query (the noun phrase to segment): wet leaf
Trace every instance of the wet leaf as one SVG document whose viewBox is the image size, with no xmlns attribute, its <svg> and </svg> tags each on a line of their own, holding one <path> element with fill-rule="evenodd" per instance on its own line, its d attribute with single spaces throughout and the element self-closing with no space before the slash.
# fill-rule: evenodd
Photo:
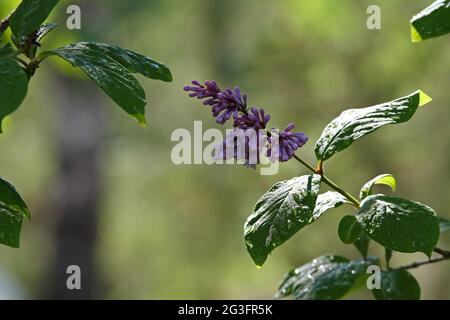
<svg viewBox="0 0 450 320">
<path fill-rule="evenodd" d="M 435 212 L 429 207 L 419 203 L 404 199 L 382 195 L 374 195 L 366 198 L 362 203 L 358 213 L 357 218 L 364 231 L 369 237 L 383 246 L 396 251 L 409 253 L 418 252 L 422 252 L 430 256 L 438 241 L 439 237 L 439 223 Z"/>
<path fill-rule="evenodd" d="M 320 218 L 325 212 L 331 209 L 336 208 L 344 204 L 352 204 L 344 196 L 337 192 L 328 192 L 319 195 L 317 199 L 316 205 L 314 210 L 313 217 L 311 222 L 313 222 Z"/>
<path fill-rule="evenodd" d="M 404 270 L 395 270 L 391 271 L 383 271 L 381 274 L 381 288 L 372 290 L 374 297 L 378 300 L 419 300 L 421 295 L 421 291 L 420 286 L 417 281 L 408 271 Z"/>
<path fill-rule="evenodd" d="M 279 299 L 292 295 L 296 300 L 334 300 L 342 298 L 345 295 L 363 278 L 367 278 L 367 268 L 371 265 L 378 264 L 378 259 L 372 257 L 366 260 L 361 260 L 351 261 L 343 257 L 337 256 L 322 256 L 303 266 L 287 273 L 284 278 L 274 298 Z"/>
<path fill-rule="evenodd" d="M 120 106 L 124 110 L 138 121 L 142 125 L 146 125 L 145 116 L 145 111 L 146 99 L 144 90 L 139 83 L 128 71 L 125 67 L 101 50 L 94 46 L 87 45 L 84 43 L 75 43 L 55 50 L 43 52 L 40 57 L 42 59 L 52 55 L 56 55 L 82 70 Z"/>
<path fill-rule="evenodd" d="M 418 14 L 412 18 L 411 23 L 411 33 L 413 42 L 419 42 L 423 40 L 432 38 L 444 35 L 450 32 L 450 0 L 436 0 L 428 7 Z"/>
<path fill-rule="evenodd" d="M 28 79 L 25 72 L 17 63 L 13 58 L 5 56 L 0 58 L 0 95 L 1 99 L 0 110 L 0 134 L 2 131 L 2 122 L 5 117 L 17 110 L 23 101 L 27 93 L 28 85 Z"/>
<path fill-rule="evenodd" d="M 15 37 L 19 43 L 23 43 L 27 37 L 34 32 L 38 30 L 42 23 L 46 20 L 50 13 L 59 1 L 57 0 L 23 0 L 19 6 L 11 17 L 10 24 L 11 29 Z"/>
<path fill-rule="evenodd" d="M 36 33 L 36 41 L 38 42 L 41 40 L 49 33 L 57 27 L 58 27 L 58 24 L 52 23 L 46 23 L 39 27 L 39 28 Z"/>
<path fill-rule="evenodd" d="M 30 215 L 29 210 L 19 194 L 13 186 L 4 180 L 0 178 L 0 243 L 11 247 L 18 248 L 20 245 L 20 235 L 23 218 L 25 217 L 29 219 Z"/>
<path fill-rule="evenodd" d="M 170 82 L 172 81 L 172 76 L 168 67 L 145 56 L 116 46 L 108 45 L 101 43 L 83 43 L 83 45 L 96 50 L 105 52 L 104 54 L 114 59 L 127 69 L 130 73 L 139 73 L 149 78 Z"/>
<path fill-rule="evenodd" d="M 351 215 L 350 215 L 343 217 L 339 224 L 338 231 L 339 236 L 342 242 L 346 244 L 351 244 L 361 237 L 363 231 L 357 220 L 355 216 Z"/>
<path fill-rule="evenodd" d="M 11 45 L 11 44 L 7 43 L 9 44 L 7 44 L 0 48 L 0 58 L 8 56 L 11 57 L 15 56 L 17 52 L 15 51 Z"/>
<path fill-rule="evenodd" d="M 273 186 L 257 203 L 253 213 L 246 222 L 244 235 L 247 249 L 257 266 L 262 266 L 271 252 L 293 236 L 302 228 L 310 223 L 320 187 L 321 177 L 318 175 L 307 175 L 280 182 Z"/>
<path fill-rule="evenodd" d="M 330 158 L 335 154 L 349 147 L 355 141 L 375 131 L 385 125 L 402 123 L 411 119 L 418 107 L 432 100 L 420 90 L 408 96 L 400 98 L 390 102 L 370 107 L 357 109 L 350 109 L 345 111 L 325 128 L 315 147 L 316 156 L 318 160 L 326 160 Z"/>
<path fill-rule="evenodd" d="M 361 237 L 356 240 L 353 244 L 363 257 L 367 257 L 368 253 L 369 243 L 370 245 L 370 239 L 367 235 L 363 234 L 362 233 Z"/>
</svg>

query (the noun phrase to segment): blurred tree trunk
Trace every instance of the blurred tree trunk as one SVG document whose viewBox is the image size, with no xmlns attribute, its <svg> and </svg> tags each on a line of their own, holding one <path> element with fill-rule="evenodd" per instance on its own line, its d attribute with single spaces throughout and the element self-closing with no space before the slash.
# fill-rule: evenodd
<svg viewBox="0 0 450 320">
<path fill-rule="evenodd" d="M 55 183 L 48 188 L 54 189 L 50 205 L 50 217 L 54 225 L 54 260 L 50 269 L 49 280 L 45 283 L 47 290 L 47 297 L 51 299 L 91 299 L 97 297 L 98 293 L 97 275 L 95 265 L 95 254 L 97 234 L 98 206 L 101 193 L 99 174 L 98 158 L 100 141 L 102 136 L 102 128 L 101 101 L 104 101 L 97 88 L 89 82 L 70 79 L 58 76 L 56 85 L 57 91 L 57 110 L 59 114 L 57 126 L 57 149 L 56 154 L 59 166 Z M 78 265 L 81 269 L 81 290 L 69 290 L 66 283 L 69 276 L 66 272 L 69 265 Z"/>
</svg>

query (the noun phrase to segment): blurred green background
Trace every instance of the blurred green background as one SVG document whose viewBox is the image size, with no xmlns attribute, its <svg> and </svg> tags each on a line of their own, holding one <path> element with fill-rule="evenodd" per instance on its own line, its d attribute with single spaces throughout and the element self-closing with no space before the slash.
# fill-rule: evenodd
<svg viewBox="0 0 450 320">
<path fill-rule="evenodd" d="M 349 208 L 343 208 L 326 215 L 318 222 L 304 229 L 270 256 L 264 267 L 258 270 L 246 252 L 243 240 L 243 225 L 257 199 L 274 183 L 307 172 L 297 162 L 284 163 L 277 176 L 260 176 L 259 172 L 239 166 L 174 166 L 171 161 L 171 133 L 178 128 L 192 129 L 194 120 L 203 120 L 203 127 L 218 127 L 207 108 L 185 95 L 181 88 L 192 79 L 216 79 L 223 87 L 239 85 L 249 97 L 250 103 L 266 109 L 272 114 L 273 124 L 281 127 L 292 121 L 312 139 L 300 152 L 305 159 L 314 162 L 313 146 L 324 126 L 346 108 L 372 105 L 406 95 L 420 88 L 435 99 L 408 123 L 384 128 L 331 159 L 327 165 L 328 175 L 355 194 L 363 183 L 380 173 L 394 173 L 398 180 L 398 195 L 428 204 L 444 217 L 450 218 L 450 140 L 449 136 L 450 96 L 450 36 L 415 44 L 410 43 L 409 19 L 430 4 L 432 0 L 314 0 L 245 0 L 196 1 L 158 0 L 146 1 L 98 0 L 93 1 L 60 1 L 51 20 L 60 22 L 60 27 L 43 41 L 45 49 L 77 40 L 94 40 L 119 45 L 147 55 L 168 65 L 174 74 L 174 82 L 170 84 L 140 78 L 148 97 L 148 129 L 142 129 L 81 75 L 49 58 L 33 79 L 25 103 L 9 120 L 4 134 L 0 136 L 0 175 L 15 185 L 29 204 L 33 220 L 24 224 L 21 249 L 0 248 L 0 298 L 71 298 L 71 292 L 59 296 L 52 280 L 54 272 L 64 273 L 64 263 L 83 264 L 77 261 L 66 261 L 85 250 L 92 259 L 82 271 L 82 281 L 90 277 L 88 298 L 129 299 L 271 299 L 285 271 L 329 252 L 357 258 L 357 251 L 339 241 L 336 225 Z M 450 299 L 450 264 L 445 262 L 412 271 L 421 284 L 423 299 Z M 93 219 L 64 219 L 64 207 L 69 201 L 82 217 L 83 205 L 71 190 L 89 190 Z M 95 170 L 70 171 L 71 153 L 69 140 L 79 138 L 90 156 L 76 163 L 94 165 Z M 82 10 L 82 31 L 70 31 L 65 27 L 66 9 L 69 4 L 79 4 Z M 367 30 L 367 6 L 377 4 L 382 9 L 382 30 Z M 422 255 L 395 254 L 393 264 L 398 265 L 426 258 Z M 0 0 L 0 17 L 6 16 L 19 1 Z M 70 106 L 78 99 L 83 102 L 83 114 L 77 123 L 77 111 Z M 87 236 L 82 229 L 71 227 L 84 222 L 92 224 Z M 439 246 L 450 248 L 450 237 L 442 235 Z M 361 299 L 371 298 L 370 292 L 361 292 L 349 298 Z M 371 244 L 372 254 L 383 254 L 379 246 Z M 61 239 L 72 233 L 69 247 Z M 89 130 L 83 126 L 84 121 L 91 126 Z"/>
</svg>

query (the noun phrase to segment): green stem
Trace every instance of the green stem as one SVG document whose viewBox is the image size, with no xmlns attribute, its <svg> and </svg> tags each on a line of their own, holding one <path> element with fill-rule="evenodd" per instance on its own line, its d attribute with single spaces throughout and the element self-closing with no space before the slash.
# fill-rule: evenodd
<svg viewBox="0 0 450 320">
<path fill-rule="evenodd" d="M 15 56 L 15 60 L 22 64 L 25 68 L 28 68 L 28 63 L 20 58 L 16 57 Z"/>
<path fill-rule="evenodd" d="M 321 175 L 322 179 L 322 181 L 328 185 L 330 187 L 342 195 L 355 205 L 355 207 L 359 208 L 360 206 L 360 202 L 354 197 L 340 187 L 321 172 L 323 170 L 318 170 L 313 167 L 300 158 L 296 155 L 294 155 L 294 159 L 295 159 L 306 167 L 311 171 L 316 174 L 317 174 Z"/>
</svg>

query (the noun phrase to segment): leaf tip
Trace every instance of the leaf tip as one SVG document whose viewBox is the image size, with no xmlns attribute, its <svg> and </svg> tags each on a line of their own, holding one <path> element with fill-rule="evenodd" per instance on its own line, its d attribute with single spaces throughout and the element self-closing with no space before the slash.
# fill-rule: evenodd
<svg viewBox="0 0 450 320">
<path fill-rule="evenodd" d="M 419 90 L 420 99 L 419 100 L 419 107 L 423 106 L 431 102 L 433 99 L 421 90 Z"/>
<path fill-rule="evenodd" d="M 133 116 L 139 124 L 141 127 L 146 128 L 147 126 L 147 122 L 144 114 L 137 114 L 133 115 Z"/>
<path fill-rule="evenodd" d="M 423 39 L 422 37 L 414 26 L 414 25 L 411 24 L 411 38 L 413 43 L 417 43 L 422 41 Z"/>
</svg>

